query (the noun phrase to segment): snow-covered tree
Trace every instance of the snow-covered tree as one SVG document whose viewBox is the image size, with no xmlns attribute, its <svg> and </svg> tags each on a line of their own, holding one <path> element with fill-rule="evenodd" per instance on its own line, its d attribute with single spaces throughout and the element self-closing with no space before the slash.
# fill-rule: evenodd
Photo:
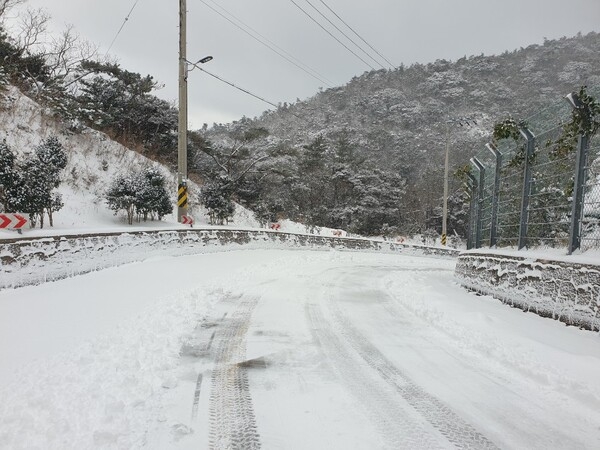
<svg viewBox="0 0 600 450">
<path fill-rule="evenodd" d="M 173 208 L 169 196 L 165 187 L 165 178 L 158 170 L 150 168 L 143 171 L 132 171 L 125 175 L 120 175 L 115 178 L 111 184 L 106 194 L 106 199 L 108 207 L 116 213 L 122 210 L 126 212 L 128 224 L 132 225 L 136 213 L 139 220 L 143 219 L 145 221 L 150 217 L 160 220 L 166 215 L 172 212 Z"/>
<path fill-rule="evenodd" d="M 95 74 L 90 78 L 81 79 L 81 92 L 76 99 L 77 115 L 94 127 L 113 134 L 116 138 L 127 143 L 136 143 L 160 152 L 166 152 L 175 148 L 177 123 L 177 110 L 169 103 L 150 94 L 158 86 L 151 76 L 145 76 L 125 70 L 114 64 L 107 64 L 91 61 L 84 61 L 81 65 L 82 76 L 86 74 Z"/>
<path fill-rule="evenodd" d="M 113 210 L 115 215 L 122 210 L 126 212 L 127 218 L 127 222 L 129 225 L 133 224 L 135 210 L 136 198 L 141 187 L 140 176 L 135 173 L 125 175 L 121 175 L 116 177 L 111 184 L 106 194 L 106 199 L 109 209 Z"/>
<path fill-rule="evenodd" d="M 10 212 L 21 212 L 29 214 L 32 227 L 39 223 L 43 229 L 45 214 L 48 214 L 50 225 L 53 226 L 53 212 L 60 210 L 63 205 L 60 195 L 55 190 L 60 184 L 60 175 L 67 163 L 65 151 L 56 137 L 50 137 L 36 148 L 34 153 L 30 154 L 21 162 L 17 161 L 15 156 L 5 143 L 0 144 L 0 185 L 2 185 L 0 196 L 4 210 Z"/>
<path fill-rule="evenodd" d="M 230 219 L 235 211 L 235 207 L 233 202 L 231 199 L 231 184 L 227 179 L 223 178 L 224 179 L 209 183 L 203 186 L 201 194 L 201 200 L 203 204 L 208 211 L 209 218 L 211 224 L 218 224 L 222 225 Z"/>
<path fill-rule="evenodd" d="M 0 143 L 0 201 L 4 212 L 12 211 L 12 206 L 11 195 L 14 191 L 14 187 L 18 182 L 18 174 L 15 167 L 15 155 L 8 146 L 5 140 Z"/>
<path fill-rule="evenodd" d="M 135 206 L 137 214 L 142 216 L 145 222 L 149 216 L 153 217 L 155 214 L 159 221 L 166 215 L 171 213 L 174 210 L 165 186 L 165 178 L 158 170 L 150 168 L 144 171 L 141 175 L 140 185 L 140 189 L 136 196 Z"/>
</svg>

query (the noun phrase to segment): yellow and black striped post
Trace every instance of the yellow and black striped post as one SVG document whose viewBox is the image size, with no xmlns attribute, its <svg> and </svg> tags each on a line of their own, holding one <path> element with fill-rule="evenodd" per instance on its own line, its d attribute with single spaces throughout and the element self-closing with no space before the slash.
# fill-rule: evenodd
<svg viewBox="0 0 600 450">
<path fill-rule="evenodd" d="M 183 184 L 179 184 L 178 189 L 178 207 L 181 208 L 187 208 L 188 198 L 187 192 L 187 188 L 186 184 L 181 183 Z"/>
<path fill-rule="evenodd" d="M 187 187 L 186 183 L 181 182 L 178 186 L 178 217 L 180 218 L 183 216 L 187 215 L 188 196 Z"/>
<path fill-rule="evenodd" d="M 446 246 L 447 242 L 447 236 L 445 233 L 441 235 L 441 244 L 444 246 Z"/>
</svg>

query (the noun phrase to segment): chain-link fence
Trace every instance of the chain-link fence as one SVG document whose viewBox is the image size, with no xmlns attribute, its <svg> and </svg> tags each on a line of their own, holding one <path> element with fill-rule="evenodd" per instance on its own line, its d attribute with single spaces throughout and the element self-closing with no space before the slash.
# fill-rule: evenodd
<svg viewBox="0 0 600 450">
<path fill-rule="evenodd" d="M 582 131 L 581 125 L 585 120 L 575 123 L 573 117 L 590 117 L 589 103 L 582 103 L 578 95 L 571 97 L 572 104 L 562 99 L 520 122 L 511 122 L 514 128 L 494 145 L 488 144 L 471 160 L 472 166 L 469 183 L 471 202 L 471 210 L 468 243 L 469 248 L 488 246 L 527 248 L 566 248 L 569 253 L 576 249 L 600 248 L 600 161 L 597 157 L 600 152 L 600 140 Z M 600 86 L 580 92 L 587 100 L 600 98 Z"/>
<path fill-rule="evenodd" d="M 597 136 L 596 138 L 591 139 L 590 146 L 588 153 L 588 163 L 585 168 L 585 175 L 586 181 L 584 187 L 584 201 L 582 219 L 582 230 L 581 249 L 584 251 L 593 248 L 600 249 L 600 160 L 598 157 L 600 154 L 600 140 Z"/>
</svg>

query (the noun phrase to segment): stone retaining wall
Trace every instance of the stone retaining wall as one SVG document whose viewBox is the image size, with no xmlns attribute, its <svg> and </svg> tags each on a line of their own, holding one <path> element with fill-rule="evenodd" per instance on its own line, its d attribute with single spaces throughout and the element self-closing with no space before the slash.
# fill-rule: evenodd
<svg viewBox="0 0 600 450">
<path fill-rule="evenodd" d="M 183 230 L 77 235 L 33 239 L 23 238 L 0 241 L 0 258 L 1 264 L 0 289 L 42 283 L 92 271 L 143 260 L 155 256 L 181 256 L 202 253 L 242 249 L 305 248 L 320 250 L 334 249 L 338 250 L 400 252 L 407 254 L 455 257 L 459 254 L 457 250 L 415 246 L 365 239 L 341 238 L 275 232 L 263 230 L 196 229 Z"/>
<path fill-rule="evenodd" d="M 510 305 L 573 325 L 592 330 L 600 330 L 600 265 L 583 264 L 480 253 L 460 253 L 454 275 L 461 285 L 468 289 L 497 298 Z"/>
</svg>

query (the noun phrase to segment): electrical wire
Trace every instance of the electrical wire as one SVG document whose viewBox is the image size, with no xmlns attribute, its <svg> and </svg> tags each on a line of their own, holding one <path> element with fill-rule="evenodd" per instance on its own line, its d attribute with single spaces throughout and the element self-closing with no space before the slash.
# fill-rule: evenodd
<svg viewBox="0 0 600 450">
<path fill-rule="evenodd" d="M 249 91 L 238 86 L 233 83 L 226 80 L 210 72 L 196 64 L 191 63 L 187 63 L 214 78 L 235 88 L 236 89 L 241 91 L 274 107 L 277 108 L 279 106 Z"/>
<path fill-rule="evenodd" d="M 240 87 L 231 82 L 224 79 L 215 74 L 214 74 L 199 66 L 198 64 L 190 63 L 187 60 L 186 62 L 190 65 L 196 68 L 210 76 L 234 88 L 255 98 L 278 109 L 280 107 L 272 102 L 267 100 L 262 97 L 257 95 L 246 89 Z M 306 119 L 288 110 L 290 114 L 307 123 Z"/>
<path fill-rule="evenodd" d="M 330 19 L 326 15 L 313 5 L 310 0 L 306 0 L 307 3 L 322 17 L 330 24 L 340 33 L 353 44 L 369 58 L 376 64 L 380 66 L 384 69 L 386 69 L 386 67 L 373 57 L 342 30 Z"/>
<path fill-rule="evenodd" d="M 315 70 L 301 61 L 254 29 L 245 23 L 221 6 L 217 4 L 215 5 L 240 24 L 236 23 L 222 13 L 218 11 L 204 0 L 199 1 L 206 6 L 245 33 L 278 55 L 298 68 L 327 86 L 331 87 L 333 83 Z"/>
<path fill-rule="evenodd" d="M 107 56 L 112 47 L 129 19 L 133 11 L 137 5 L 139 1 L 140 0 L 135 0 L 129 12 L 125 18 L 119 29 L 113 39 L 106 52 L 105 56 Z"/>
<path fill-rule="evenodd" d="M 376 70 L 371 64 L 364 60 L 364 59 L 351 49 L 339 39 L 335 36 L 328 30 L 309 13 L 299 5 L 293 0 L 289 0 L 299 9 L 310 19 L 314 22 L 322 29 L 351 53 L 369 67 L 373 70 Z"/>
<path fill-rule="evenodd" d="M 333 14 L 348 28 L 358 37 L 370 48 L 388 63 L 392 68 L 396 66 L 391 62 L 382 54 L 378 51 L 361 36 L 329 6 L 325 2 L 324 0 L 318 0 Z"/>
</svg>

